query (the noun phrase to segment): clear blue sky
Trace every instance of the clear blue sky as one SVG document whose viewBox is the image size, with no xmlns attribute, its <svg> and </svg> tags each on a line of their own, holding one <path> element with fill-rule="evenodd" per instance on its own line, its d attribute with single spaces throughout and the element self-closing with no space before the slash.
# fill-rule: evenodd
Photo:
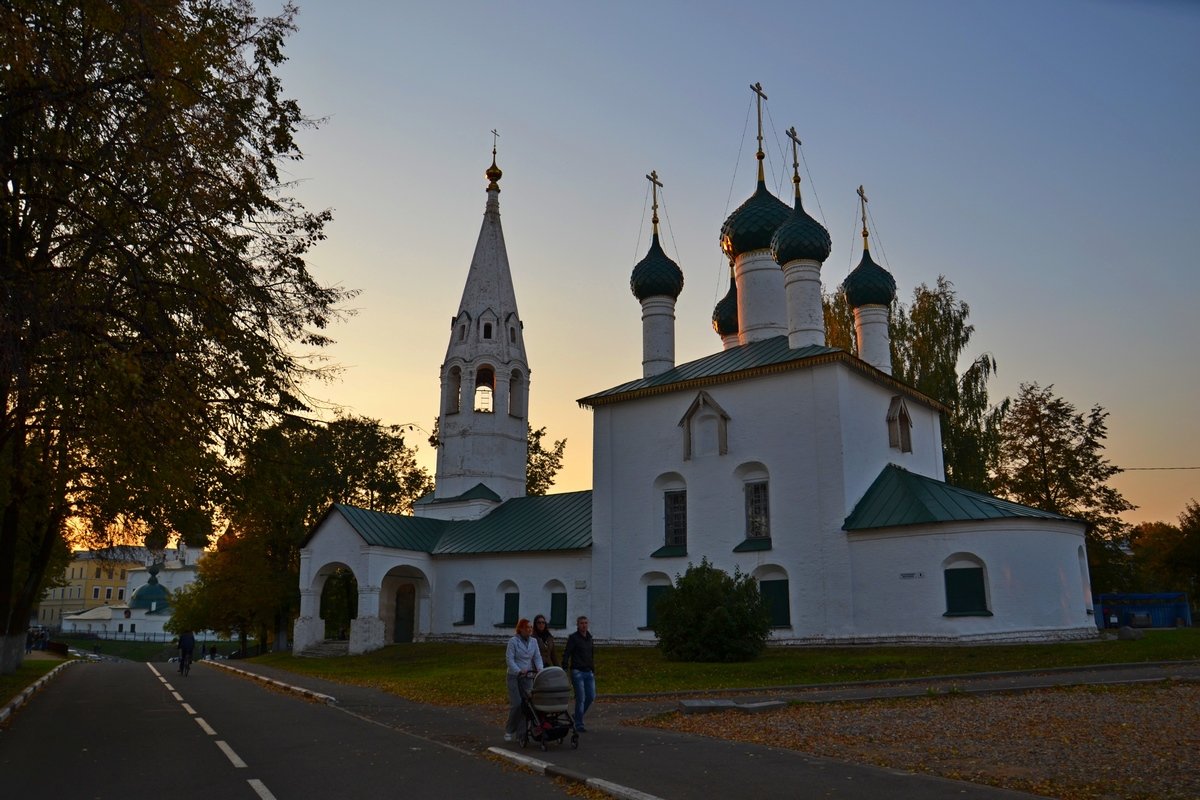
<svg viewBox="0 0 1200 800">
<path fill-rule="evenodd" d="M 351 413 L 430 428 L 438 410 L 438 369 L 482 217 L 493 127 L 500 131 L 501 211 L 532 371 L 531 422 L 569 440 L 560 490 L 591 486 L 591 418 L 574 399 L 640 376 L 640 309 L 628 289 L 629 273 L 649 242 L 645 173 L 655 168 L 665 184 L 664 246 L 683 268 L 687 282 L 677 308 L 677 359 L 684 362 L 720 349 L 709 317 L 728 280 L 717 237 L 723 220 L 753 189 L 754 125 L 749 84 L 759 80 L 767 93 L 768 181 L 786 201 L 791 194 L 783 131 L 794 124 L 804 144 L 806 208 L 829 228 L 835 247 L 823 270 L 826 289 L 836 287 L 858 260 L 855 188 L 864 183 L 871 202 L 874 252 L 896 276 L 902 298 L 944 273 L 969 305 L 976 330 L 970 356 L 991 351 L 1000 364 L 992 399 L 1015 394 L 1021 381 L 1048 384 L 1083 411 L 1098 403 L 1110 412 L 1108 456 L 1121 467 L 1200 467 L 1200 323 L 1195 231 L 1200 220 L 1200 2 L 797 2 L 417 3 L 301 1 L 300 30 L 288 43 L 285 87 L 322 126 L 300 138 L 307 158 L 291 167 L 296 193 L 311 208 L 333 208 L 336 219 L 311 260 L 321 280 L 362 290 L 328 355 L 346 368 L 339 380 L 312 390 Z M 1126 518 L 1174 520 L 1190 498 L 1200 499 L 1200 471 L 1128 471 L 1113 483 L 1141 508 Z"/>
</svg>

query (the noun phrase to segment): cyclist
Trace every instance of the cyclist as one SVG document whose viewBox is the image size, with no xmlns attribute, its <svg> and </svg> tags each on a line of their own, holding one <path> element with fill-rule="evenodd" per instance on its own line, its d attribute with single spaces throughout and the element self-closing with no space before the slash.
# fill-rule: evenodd
<svg viewBox="0 0 1200 800">
<path fill-rule="evenodd" d="M 195 646 L 195 639 L 193 633 L 189 630 L 185 630 L 181 635 L 179 639 L 180 661 L 179 673 L 186 676 L 189 670 L 192 659 Z"/>
</svg>

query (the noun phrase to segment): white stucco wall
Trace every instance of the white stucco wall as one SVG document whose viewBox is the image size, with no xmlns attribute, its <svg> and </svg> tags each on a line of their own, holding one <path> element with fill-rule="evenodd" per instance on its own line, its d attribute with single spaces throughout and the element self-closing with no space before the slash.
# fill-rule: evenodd
<svg viewBox="0 0 1200 800">
<path fill-rule="evenodd" d="M 1095 636 L 1084 548 L 1084 524 L 1058 521 L 1008 519 L 979 522 L 916 526 L 849 533 L 854 578 L 854 615 L 856 629 L 877 637 L 915 640 L 1005 636 L 1034 640 L 1047 633 L 1078 628 L 1080 636 Z M 964 555 L 974 557 L 983 566 L 990 616 L 944 616 L 947 609 L 943 567 L 949 558 Z"/>
</svg>

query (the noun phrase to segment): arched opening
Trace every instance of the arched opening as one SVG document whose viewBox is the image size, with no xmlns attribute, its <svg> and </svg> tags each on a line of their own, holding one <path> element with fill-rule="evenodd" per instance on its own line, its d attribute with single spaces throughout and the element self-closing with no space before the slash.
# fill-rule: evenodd
<svg viewBox="0 0 1200 800">
<path fill-rule="evenodd" d="M 543 587 L 544 602 L 548 601 L 549 610 L 547 615 L 549 628 L 567 628 L 568 608 L 568 597 L 565 585 L 560 580 L 550 580 Z"/>
<path fill-rule="evenodd" d="M 476 371 L 476 377 L 474 395 L 474 411 L 484 413 L 492 413 L 495 388 L 495 374 L 493 368 L 487 365 L 479 367 Z"/>
<path fill-rule="evenodd" d="M 524 396 L 522 375 L 519 370 L 514 369 L 511 373 L 509 382 L 508 405 L 509 403 L 508 413 L 513 416 L 520 417 L 524 417 L 524 404 L 525 400 Z"/>
<path fill-rule="evenodd" d="M 351 620 L 357 618 L 358 604 L 358 588 L 357 581 L 352 571 L 347 568 L 338 566 L 327 577 L 321 590 L 320 615 L 324 623 L 324 638 L 331 639 L 344 640 L 348 638 Z"/>
<path fill-rule="evenodd" d="M 451 414 L 460 412 L 462 381 L 462 372 L 460 367 L 456 366 L 451 368 L 447 376 L 444 403 L 445 413 Z"/>
<path fill-rule="evenodd" d="M 777 565 L 764 565 L 754 570 L 753 577 L 758 581 L 760 593 L 769 608 L 771 627 L 787 627 L 791 626 L 790 607 L 790 589 L 788 576 L 785 570 Z"/>
<path fill-rule="evenodd" d="M 492 334 L 493 328 L 492 323 L 488 322 L 483 324 L 483 338 L 487 340 L 492 339 Z"/>
<path fill-rule="evenodd" d="M 986 569 L 983 561 L 973 554 L 967 553 L 956 553 L 943 561 L 943 571 L 947 609 L 943 616 L 991 616 Z"/>
<path fill-rule="evenodd" d="M 673 589 L 673 585 L 669 576 L 662 572 L 649 572 L 642 576 L 641 583 L 644 589 L 646 618 L 645 629 L 651 630 L 655 627 L 657 612 L 656 608 L 658 601 Z"/>
<path fill-rule="evenodd" d="M 414 641 L 416 608 L 416 586 L 411 583 L 403 583 L 397 587 L 395 595 L 393 643 L 408 643 Z"/>
</svg>

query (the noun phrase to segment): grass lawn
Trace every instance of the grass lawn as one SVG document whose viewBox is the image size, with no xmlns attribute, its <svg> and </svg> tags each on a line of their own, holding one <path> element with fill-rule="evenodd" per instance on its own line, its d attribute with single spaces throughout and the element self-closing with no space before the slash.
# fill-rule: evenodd
<svg viewBox="0 0 1200 800">
<path fill-rule="evenodd" d="M 38 660 L 26 659 L 17 671 L 11 674 L 0 675 L 0 706 L 4 706 L 29 686 L 63 662 L 55 657 L 54 659 Z"/>
<path fill-rule="evenodd" d="M 602 641 L 596 645 L 598 691 L 608 695 L 748 688 L 909 678 L 939 675 L 1108 664 L 1200 659 L 1200 629 L 1148 631 L 1142 641 L 1105 640 L 1056 644 L 912 647 L 769 648 L 763 656 L 752 662 L 728 664 L 698 664 L 666 661 L 656 647 L 605 647 Z M 503 645 L 429 643 L 391 645 L 366 655 L 327 659 L 306 659 L 279 652 L 254 658 L 256 662 L 338 682 L 375 687 L 411 699 L 448 705 L 504 702 Z"/>
</svg>

